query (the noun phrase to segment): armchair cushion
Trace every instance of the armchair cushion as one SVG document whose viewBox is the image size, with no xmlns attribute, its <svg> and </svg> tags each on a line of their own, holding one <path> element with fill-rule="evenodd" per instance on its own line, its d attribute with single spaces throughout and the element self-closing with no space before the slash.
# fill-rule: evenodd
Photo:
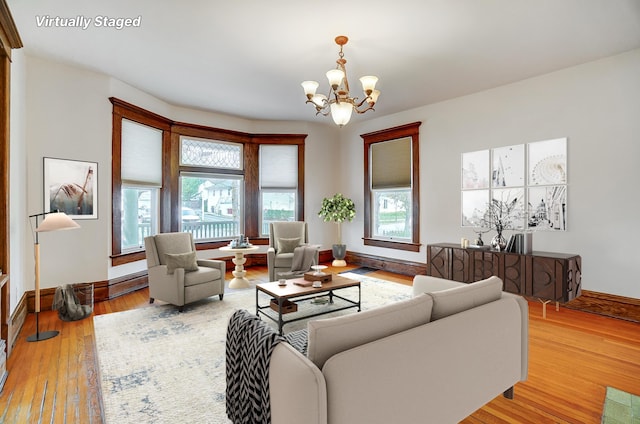
<svg viewBox="0 0 640 424">
<path fill-rule="evenodd" d="M 289 253 L 293 253 L 296 247 L 300 245 L 301 238 L 297 237 L 298 238 L 280 238 L 277 240 L 278 246 L 278 254 Z"/>
<path fill-rule="evenodd" d="M 210 282 L 221 278 L 221 272 L 219 269 L 206 267 L 198 267 L 196 271 L 187 273 L 185 273 L 184 280 L 184 286 L 187 287 Z"/>
<path fill-rule="evenodd" d="M 195 251 L 185 253 L 175 254 L 165 253 L 165 259 L 167 267 L 167 274 L 174 274 L 175 268 L 184 268 L 185 272 L 189 272 L 198 271 L 197 259 Z"/>
</svg>

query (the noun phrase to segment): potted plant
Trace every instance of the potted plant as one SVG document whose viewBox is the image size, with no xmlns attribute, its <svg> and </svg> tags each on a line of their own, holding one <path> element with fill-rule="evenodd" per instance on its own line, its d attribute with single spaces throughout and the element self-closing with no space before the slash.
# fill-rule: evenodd
<svg viewBox="0 0 640 424">
<path fill-rule="evenodd" d="M 332 250 L 334 258 L 332 266 L 347 266 L 344 258 L 346 255 L 346 245 L 342 244 L 341 231 L 341 223 L 345 221 L 352 221 L 355 216 L 355 205 L 353 201 L 345 197 L 341 193 L 337 193 L 332 197 L 323 199 L 322 206 L 318 214 L 325 222 L 335 222 L 338 226 L 338 242 L 332 246 Z"/>
</svg>

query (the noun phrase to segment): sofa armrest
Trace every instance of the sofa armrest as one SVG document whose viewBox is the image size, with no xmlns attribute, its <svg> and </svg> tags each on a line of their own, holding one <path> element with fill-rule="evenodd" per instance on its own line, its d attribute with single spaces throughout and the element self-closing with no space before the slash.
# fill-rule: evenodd
<svg viewBox="0 0 640 424">
<path fill-rule="evenodd" d="M 274 350 L 271 356 L 269 374 L 271 412 L 272 424 L 304 423 L 309 424 L 327 424 L 327 403 L 325 379 L 319 369 L 310 361 L 287 343 L 280 343 Z"/>
<path fill-rule="evenodd" d="M 395 422 L 424 422 L 425 418 L 434 423 L 458 422 L 523 379 L 522 363 L 528 357 L 523 352 L 523 340 L 520 305 L 516 299 L 507 297 L 340 353 L 330 358 L 323 367 L 327 388 L 328 421 L 334 424 L 365 422 L 373 424 Z"/>
</svg>

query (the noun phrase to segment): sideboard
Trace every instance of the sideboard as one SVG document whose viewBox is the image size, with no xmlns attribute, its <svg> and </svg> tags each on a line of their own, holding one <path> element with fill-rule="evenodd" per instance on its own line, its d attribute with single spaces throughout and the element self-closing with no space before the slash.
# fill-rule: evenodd
<svg viewBox="0 0 640 424">
<path fill-rule="evenodd" d="M 468 283 L 481 280 L 495 275 L 503 280 L 505 291 L 548 301 L 567 302 L 581 295 L 581 259 L 580 255 L 545 252 L 534 252 L 530 254 L 522 254 L 472 247 L 464 248 L 452 243 L 440 243 L 427 245 L 427 275 Z"/>
</svg>

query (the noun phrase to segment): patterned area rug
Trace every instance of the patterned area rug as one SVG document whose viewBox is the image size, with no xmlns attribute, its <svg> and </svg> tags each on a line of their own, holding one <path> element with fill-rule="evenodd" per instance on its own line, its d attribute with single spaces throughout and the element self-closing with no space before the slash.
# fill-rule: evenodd
<svg viewBox="0 0 640 424">
<path fill-rule="evenodd" d="M 174 306 L 153 304 L 148 307 L 123 312 L 93 316 L 106 423 L 229 423 L 225 411 L 225 341 L 228 319 L 237 308 L 255 312 L 255 288 L 225 294 L 223 302 L 215 297 L 186 306 L 184 313 L 178 313 Z M 340 275 L 362 281 L 362 308 L 368 309 L 410 297 L 412 287 L 355 274 Z M 313 308 L 324 308 L 328 306 L 303 302 L 296 315 Z M 286 332 L 306 327 L 306 320 L 284 326 Z M 349 294 L 345 288 L 341 293 L 347 296 L 357 296 L 357 290 Z M 355 313 L 352 309 L 333 314 Z M 265 295 L 260 304 L 265 304 L 269 300 Z"/>
</svg>

